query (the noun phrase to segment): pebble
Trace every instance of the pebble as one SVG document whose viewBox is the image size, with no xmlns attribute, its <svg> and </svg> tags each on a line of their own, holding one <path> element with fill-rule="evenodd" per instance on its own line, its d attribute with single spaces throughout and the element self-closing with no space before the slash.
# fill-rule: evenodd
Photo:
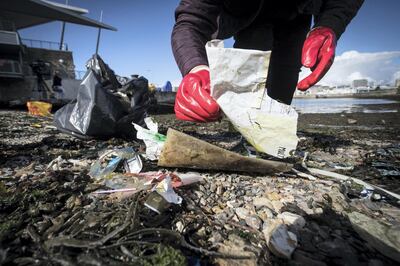
<svg viewBox="0 0 400 266">
<path fill-rule="evenodd" d="M 207 203 L 205 199 L 203 198 L 200 199 L 200 204 L 204 206 L 208 204 Z"/>
<path fill-rule="evenodd" d="M 242 204 L 234 200 L 229 200 L 231 201 L 227 201 L 226 204 L 229 208 L 236 208 L 241 206 Z"/>
<path fill-rule="evenodd" d="M 372 196 L 372 199 L 376 201 L 378 201 L 382 199 L 381 195 L 376 193 L 375 192 Z"/>
<path fill-rule="evenodd" d="M 216 214 L 218 214 L 222 212 L 223 210 L 218 206 L 214 206 L 213 208 L 212 206 L 212 211 Z"/>
<path fill-rule="evenodd" d="M 278 193 L 274 191 L 274 192 L 267 193 L 266 195 L 268 199 L 272 201 L 276 201 L 281 199 L 281 197 Z"/>
<path fill-rule="evenodd" d="M 218 195 L 222 195 L 223 193 L 223 187 L 221 186 L 217 186 L 216 194 Z"/>
<path fill-rule="evenodd" d="M 176 224 L 176 228 L 178 232 L 182 233 L 184 228 L 184 226 L 182 222 L 180 221 L 179 220 Z"/>
<path fill-rule="evenodd" d="M 314 211 L 315 214 L 319 215 L 323 214 L 323 209 L 319 207 L 317 208 L 315 208 Z"/>
<path fill-rule="evenodd" d="M 210 186 L 210 188 L 209 188 L 211 192 L 215 192 L 217 188 L 217 185 L 215 183 L 211 183 Z"/>
<path fill-rule="evenodd" d="M 222 235 L 218 232 L 214 232 L 210 238 L 208 240 L 213 246 L 217 245 L 217 244 L 222 242 L 223 240 L 223 239 Z"/>
<path fill-rule="evenodd" d="M 274 219 L 269 223 L 264 225 L 263 233 L 267 243 L 268 247 L 273 254 L 281 258 L 290 259 L 292 254 L 297 246 L 297 236 L 293 233 L 288 230 L 286 225 L 282 223 L 282 220 L 278 219 Z"/>
<path fill-rule="evenodd" d="M 297 202 L 297 206 L 301 209 L 308 215 L 313 215 L 314 213 L 314 211 L 308 207 L 307 203 L 303 201 L 298 203 Z"/>
<path fill-rule="evenodd" d="M 298 230 L 302 229 L 305 225 L 306 223 L 305 219 L 301 216 L 294 213 L 287 212 L 283 212 L 277 216 L 278 218 L 282 219 L 285 224 Z"/>
<path fill-rule="evenodd" d="M 275 212 L 280 213 L 281 209 L 285 206 L 284 205 L 282 202 L 275 200 L 277 201 L 272 201 L 272 206 L 275 211 Z"/>
<path fill-rule="evenodd" d="M 257 212 L 258 215 L 264 222 L 268 220 L 273 218 L 274 216 L 272 212 L 269 208 L 265 207 L 264 207 Z"/>
<path fill-rule="evenodd" d="M 245 219 L 250 215 L 250 211 L 248 209 L 241 207 L 238 208 L 237 209 L 236 207 L 235 212 L 238 217 L 239 218 L 244 220 Z"/>
<path fill-rule="evenodd" d="M 268 198 L 264 197 L 256 197 L 258 198 L 253 198 L 253 204 L 256 208 L 265 206 L 271 209 L 273 209 L 273 207 L 272 203 Z"/>
<path fill-rule="evenodd" d="M 255 230 L 259 230 L 262 224 L 262 222 L 258 216 L 254 215 L 250 215 L 250 216 L 245 217 L 246 224 L 252 228 L 257 229 Z"/>
</svg>

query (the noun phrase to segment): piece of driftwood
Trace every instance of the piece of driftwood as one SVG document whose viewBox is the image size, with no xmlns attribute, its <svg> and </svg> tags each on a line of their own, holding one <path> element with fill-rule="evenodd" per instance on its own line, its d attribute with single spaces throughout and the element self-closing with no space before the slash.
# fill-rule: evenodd
<svg viewBox="0 0 400 266">
<path fill-rule="evenodd" d="M 200 169 L 236 171 L 241 172 L 250 172 L 266 174 L 288 171 L 294 166 L 287 163 L 246 157 L 241 155 L 224 149 L 180 132 L 173 129 L 168 129 L 166 141 L 163 147 L 158 163 L 159 166 L 168 167 L 174 167 Z"/>
</svg>

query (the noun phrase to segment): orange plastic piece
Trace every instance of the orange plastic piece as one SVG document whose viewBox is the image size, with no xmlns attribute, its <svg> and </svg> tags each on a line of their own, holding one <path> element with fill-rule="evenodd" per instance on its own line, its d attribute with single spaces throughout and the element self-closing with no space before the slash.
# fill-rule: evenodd
<svg viewBox="0 0 400 266">
<path fill-rule="evenodd" d="M 29 114 L 39 116 L 47 116 L 45 117 L 51 116 L 51 112 L 52 104 L 46 102 L 36 101 L 30 101 L 26 103 L 28 108 Z"/>
</svg>

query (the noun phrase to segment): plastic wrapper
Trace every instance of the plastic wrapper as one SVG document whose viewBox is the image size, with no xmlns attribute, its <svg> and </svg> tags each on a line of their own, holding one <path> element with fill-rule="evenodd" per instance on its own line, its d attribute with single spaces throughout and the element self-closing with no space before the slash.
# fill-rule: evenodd
<svg viewBox="0 0 400 266">
<path fill-rule="evenodd" d="M 120 149 L 114 150 L 109 150 L 104 152 L 99 158 L 99 159 L 94 162 L 89 172 L 89 176 L 96 179 L 101 179 L 105 178 L 114 172 L 119 165 L 122 161 L 126 161 L 136 157 L 137 156 L 132 146 L 127 148 Z M 140 163 L 141 165 L 141 160 Z"/>
<path fill-rule="evenodd" d="M 162 135 L 163 134 L 158 133 L 158 124 L 151 119 L 153 118 L 147 117 L 149 118 L 145 118 L 145 123 L 148 128 L 149 129 L 146 129 L 137 124 L 133 124 L 137 132 L 137 139 L 140 139 L 144 141 L 146 146 L 146 157 L 150 160 L 157 160 L 161 154 L 162 148 L 166 139 L 166 136 Z"/>
<path fill-rule="evenodd" d="M 47 117 L 52 115 L 51 114 L 52 104 L 46 102 L 36 101 L 28 101 L 27 103 L 27 107 L 30 115 L 43 116 Z"/>
</svg>

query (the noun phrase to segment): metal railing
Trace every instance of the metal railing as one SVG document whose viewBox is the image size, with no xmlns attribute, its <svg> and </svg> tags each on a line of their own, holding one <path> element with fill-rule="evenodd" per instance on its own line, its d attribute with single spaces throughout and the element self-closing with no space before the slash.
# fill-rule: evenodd
<svg viewBox="0 0 400 266">
<path fill-rule="evenodd" d="M 22 43 L 27 46 L 33 48 L 37 48 L 53 50 L 57 50 L 68 51 L 68 45 L 65 43 L 62 44 L 60 48 L 60 43 L 58 42 L 47 41 L 30 39 L 23 39 L 25 38 L 21 39 Z"/>
</svg>

